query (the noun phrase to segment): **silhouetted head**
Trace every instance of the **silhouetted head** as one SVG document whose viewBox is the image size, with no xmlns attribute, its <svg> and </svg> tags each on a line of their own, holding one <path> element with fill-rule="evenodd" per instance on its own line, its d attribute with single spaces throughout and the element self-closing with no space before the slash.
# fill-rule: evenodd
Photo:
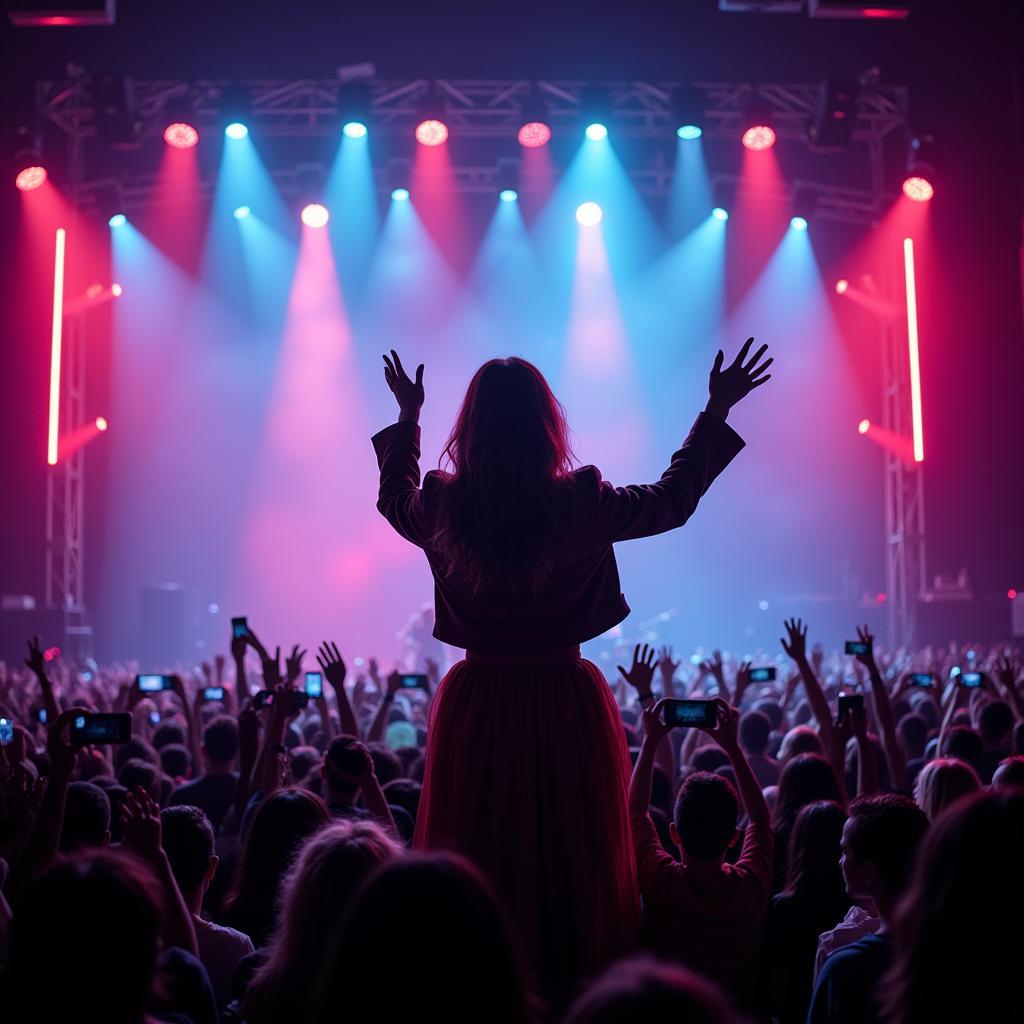
<svg viewBox="0 0 1024 1024">
<path fill-rule="evenodd" d="M 979 733 L 967 725 L 955 725 L 944 735 L 939 757 L 948 758 L 957 758 L 970 764 L 977 772 L 980 768 L 984 753 L 984 744 Z"/>
<path fill-rule="evenodd" d="M 897 910 L 893 931 L 894 949 L 893 965 L 884 985 L 887 1022 L 899 1023 L 1009 1020 L 1020 1009 L 1024 993 L 1018 962 L 1020 921 L 1024 913 L 1024 887 L 1021 882 L 1021 865 L 1024 861 L 1024 790 L 981 792 L 952 804 L 933 822 L 919 852 L 911 882 Z"/>
<path fill-rule="evenodd" d="M 741 716 L 739 726 L 739 738 L 744 749 L 748 754 L 757 755 L 763 755 L 768 745 L 772 729 L 771 721 L 766 714 L 757 710 L 749 710 Z"/>
<path fill-rule="evenodd" d="M 916 779 L 914 790 L 915 801 L 930 819 L 937 817 L 939 813 L 956 800 L 981 788 L 980 779 L 973 767 L 961 760 L 954 758 L 944 758 L 929 762 L 922 769 Z"/>
<path fill-rule="evenodd" d="M 824 904 L 842 902 L 845 896 L 845 886 L 838 858 L 844 824 L 847 818 L 846 810 L 834 800 L 814 801 L 802 807 L 797 815 L 791 834 L 787 863 L 788 873 L 785 891 L 786 895 L 799 895 Z"/>
<path fill-rule="evenodd" d="M 902 894 L 909 879 L 916 852 L 929 826 L 926 814 L 910 798 L 890 793 L 877 793 L 857 798 L 851 803 L 842 836 L 840 865 L 842 869 L 848 894 L 853 898 L 872 898 L 884 915 Z"/>
<path fill-rule="evenodd" d="M 276 926 L 263 963 L 248 986 L 243 1007 L 246 1019 L 254 1024 L 277 1021 L 296 1016 L 305 1019 L 325 955 L 325 937 L 331 934 L 345 913 L 357 889 L 376 867 L 399 854 L 403 847 L 380 826 L 368 821 L 345 820 L 328 825 L 306 840 L 282 884 Z"/>
<path fill-rule="evenodd" d="M 9 938 L 3 1018 L 12 1022 L 47 1020 L 100 1020 L 127 1024 L 142 1023 L 155 976 L 162 909 L 161 890 L 146 865 L 123 851 L 101 850 L 59 859 L 31 880 L 16 900 Z"/>
<path fill-rule="evenodd" d="M 473 864 L 451 853 L 394 857 L 375 870 L 356 894 L 338 930 L 322 972 L 318 1018 L 321 1024 L 386 1017 L 390 1021 L 435 1018 L 453 1022 L 486 1021 L 501 1024 L 522 1024 L 529 1019 L 529 997 L 516 941 L 489 882 Z M 402 957 L 399 976 L 393 958 L 381 953 L 396 948 L 396 935 L 424 936 L 410 955 Z"/>
<path fill-rule="evenodd" d="M 729 781 L 717 774 L 705 771 L 697 771 L 685 778 L 676 798 L 671 829 L 672 838 L 683 850 L 687 858 L 698 860 L 714 860 L 722 856 L 735 839 L 739 802 L 736 790 Z"/>
<path fill-rule="evenodd" d="M 672 965 L 644 957 L 637 957 L 614 965 L 575 1001 L 564 1020 L 564 1024 L 631 1024 L 638 1021 L 671 1021 L 689 1024 L 732 1024 L 737 1020 L 724 997 L 711 982 L 679 965 Z"/>
<path fill-rule="evenodd" d="M 994 772 L 992 782 L 993 787 L 1007 789 L 1017 787 L 1024 787 L 1024 756 L 1014 755 L 1002 760 Z"/>
<path fill-rule="evenodd" d="M 68 786 L 60 844 L 60 848 L 64 853 L 86 848 L 101 848 L 107 846 L 110 840 L 111 814 L 110 801 L 105 791 L 91 782 L 75 781 Z"/>
<path fill-rule="evenodd" d="M 809 753 L 798 755 L 787 761 L 781 771 L 774 817 L 774 826 L 776 831 L 788 838 L 800 809 L 810 803 L 822 800 L 841 801 L 841 796 L 831 764 L 820 754 Z"/>
<path fill-rule="evenodd" d="M 808 753 L 823 754 L 823 748 L 819 735 L 812 727 L 805 725 L 798 725 L 786 733 L 779 750 L 778 756 L 780 763 L 784 764 L 797 755 Z"/>
<path fill-rule="evenodd" d="M 280 883 L 296 852 L 304 840 L 331 819 L 324 800 L 304 789 L 292 788 L 278 791 L 266 799 L 256 811 L 241 850 L 234 884 L 225 902 L 230 924 L 248 933 L 258 946 L 272 925 Z"/>
<path fill-rule="evenodd" d="M 183 895 L 189 899 L 211 878 L 216 865 L 214 829 L 206 814 L 200 808 L 189 805 L 180 805 L 164 809 L 161 814 L 162 843 L 173 873 Z"/>
<path fill-rule="evenodd" d="M 565 413 L 540 371 L 528 361 L 515 357 L 488 361 L 475 373 L 442 454 L 451 465 L 442 519 L 433 543 L 446 563 L 447 571 L 477 589 L 486 581 L 540 584 L 550 572 L 550 545 L 555 525 L 553 484 L 570 469 L 572 453 Z"/>
</svg>

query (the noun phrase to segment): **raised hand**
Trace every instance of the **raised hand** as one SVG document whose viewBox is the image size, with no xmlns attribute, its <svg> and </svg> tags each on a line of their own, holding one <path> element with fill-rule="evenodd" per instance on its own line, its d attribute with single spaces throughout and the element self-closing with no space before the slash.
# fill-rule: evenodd
<svg viewBox="0 0 1024 1024">
<path fill-rule="evenodd" d="M 807 626 L 798 618 L 785 620 L 784 625 L 787 632 L 787 639 L 779 639 L 786 654 L 795 662 L 800 663 L 806 661 L 806 646 Z"/>
<path fill-rule="evenodd" d="M 307 652 L 300 649 L 298 644 L 293 646 L 291 654 L 286 657 L 286 680 L 289 684 L 297 680 L 302 668 L 302 660 Z"/>
<path fill-rule="evenodd" d="M 662 712 L 664 700 L 643 707 L 642 716 L 645 742 L 650 742 L 657 748 L 666 735 L 672 731 L 673 726 L 665 722 Z"/>
<path fill-rule="evenodd" d="M 1016 690 L 1017 667 L 1008 654 L 997 659 L 995 666 L 996 672 L 996 677 L 1003 688 L 1008 694 L 1014 694 Z"/>
<path fill-rule="evenodd" d="M 336 690 L 342 688 L 346 677 L 346 667 L 336 643 L 324 641 L 321 645 L 316 656 L 325 678 L 332 687 Z"/>
<path fill-rule="evenodd" d="M 669 696 L 672 692 L 672 685 L 676 672 L 681 664 L 681 660 L 672 660 L 673 648 L 670 646 L 662 646 L 659 653 L 658 668 L 661 674 L 663 692 Z"/>
<path fill-rule="evenodd" d="M 728 691 L 725 682 L 724 669 L 722 655 L 720 650 L 714 650 L 711 658 L 702 661 L 699 667 L 701 672 L 712 675 L 718 685 L 720 694 L 727 695 Z"/>
<path fill-rule="evenodd" d="M 724 751 L 730 753 L 739 749 L 738 732 L 739 711 L 721 698 L 714 698 L 718 721 L 716 729 L 701 730 L 707 732 Z"/>
<path fill-rule="evenodd" d="M 875 669 L 875 662 L 873 646 L 874 638 L 868 625 L 864 625 L 863 627 L 857 626 L 856 629 L 859 641 L 869 644 L 869 652 L 866 654 L 859 654 L 855 656 L 857 662 L 861 663 L 870 670 Z"/>
<path fill-rule="evenodd" d="M 767 345 L 762 345 L 753 356 L 745 363 L 754 338 L 748 338 L 733 362 L 723 370 L 724 352 L 719 350 L 714 361 L 709 380 L 709 399 L 706 410 L 723 418 L 727 416 L 729 410 L 753 390 L 769 380 L 772 374 L 764 374 L 774 359 L 770 357 L 761 364 L 760 361 L 767 351 Z"/>
<path fill-rule="evenodd" d="M 734 692 L 734 701 L 736 706 L 739 706 L 746 691 L 751 684 L 750 672 L 751 666 L 751 661 L 743 661 L 737 671 Z"/>
<path fill-rule="evenodd" d="M 127 793 L 120 806 L 120 811 L 123 841 L 126 846 L 143 859 L 152 862 L 161 855 L 161 823 L 159 807 L 141 786 L 137 786 L 134 793 Z"/>
<path fill-rule="evenodd" d="M 617 666 L 619 672 L 628 684 L 633 687 L 641 698 L 651 693 L 651 682 L 653 678 L 656 660 L 656 654 L 654 648 L 645 644 L 641 647 L 638 643 L 634 648 L 633 661 L 631 667 L 628 672 L 622 665 Z"/>
<path fill-rule="evenodd" d="M 820 677 L 822 674 L 822 669 L 824 662 L 824 649 L 820 642 L 814 644 L 811 656 L 811 662 L 816 674 Z"/>
<path fill-rule="evenodd" d="M 425 367 L 421 363 L 416 369 L 414 382 L 408 377 L 395 350 L 391 350 L 391 358 L 384 354 L 385 369 L 384 374 L 386 383 L 394 395 L 399 406 L 399 421 L 418 422 L 419 412 L 424 402 L 423 372 Z"/>
<path fill-rule="evenodd" d="M 34 636 L 28 643 L 28 658 L 25 659 L 25 664 L 36 676 L 45 675 L 45 659 L 40 644 L 40 637 Z"/>
<path fill-rule="evenodd" d="M 262 663 L 264 684 L 264 688 L 273 690 L 277 688 L 282 681 L 280 662 L 280 647 L 276 647 L 273 658 L 271 658 L 265 654 L 262 657 Z"/>
</svg>

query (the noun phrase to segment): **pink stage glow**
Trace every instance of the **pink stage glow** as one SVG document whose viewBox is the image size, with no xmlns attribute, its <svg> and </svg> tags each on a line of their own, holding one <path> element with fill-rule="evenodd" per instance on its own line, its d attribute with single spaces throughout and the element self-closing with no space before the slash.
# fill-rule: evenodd
<svg viewBox="0 0 1024 1024">
<path fill-rule="evenodd" d="M 39 188 L 47 181 L 47 172 L 44 167 L 36 165 L 27 167 L 23 169 L 17 174 L 15 183 L 17 188 L 22 191 L 31 191 Z"/>
<path fill-rule="evenodd" d="M 755 125 L 746 130 L 742 137 L 742 145 L 749 150 L 758 151 L 769 149 L 776 143 L 776 132 L 768 125 Z"/>
<path fill-rule="evenodd" d="M 910 381 L 911 387 L 911 405 L 913 432 L 913 457 L 915 462 L 922 462 L 924 457 L 922 410 L 917 305 L 913 240 L 908 237 L 903 240 L 906 289 Z"/>
<path fill-rule="evenodd" d="M 842 295 L 849 289 L 849 282 L 846 278 L 837 280 L 835 287 L 836 294 Z"/>
<path fill-rule="evenodd" d="M 427 146 L 438 146 L 444 143 L 448 138 L 448 129 L 444 122 L 434 119 L 428 119 L 419 123 L 415 130 L 415 137 L 420 144 Z"/>
<path fill-rule="evenodd" d="M 926 202 L 932 199 L 934 195 L 934 187 L 928 179 L 920 176 L 910 176 L 905 179 L 902 186 L 903 192 L 908 198 L 917 202 Z"/>
<path fill-rule="evenodd" d="M 166 127 L 163 138 L 167 144 L 179 149 L 188 149 L 194 147 L 199 141 L 199 133 L 192 125 L 182 122 L 175 122 Z"/>
<path fill-rule="evenodd" d="M 54 266 L 53 304 L 51 339 L 51 354 L 47 461 L 49 465 L 56 465 L 58 460 L 61 358 L 62 342 L 63 297 L 66 232 L 65 228 L 58 228 L 56 232 Z"/>
<path fill-rule="evenodd" d="M 550 127 L 542 122 L 530 122 L 520 127 L 517 138 L 520 144 L 527 148 L 534 148 L 544 146 L 550 141 L 552 133 Z"/>
</svg>

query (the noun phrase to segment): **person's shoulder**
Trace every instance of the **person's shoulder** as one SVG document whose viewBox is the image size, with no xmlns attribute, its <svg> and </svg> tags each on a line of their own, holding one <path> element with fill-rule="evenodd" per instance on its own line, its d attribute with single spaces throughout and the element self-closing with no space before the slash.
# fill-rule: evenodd
<svg viewBox="0 0 1024 1024">
<path fill-rule="evenodd" d="M 844 978 L 860 974 L 865 963 L 880 955 L 887 955 L 891 944 L 887 937 L 871 934 L 862 937 L 836 950 L 828 956 L 822 968 L 822 975 Z"/>
<path fill-rule="evenodd" d="M 216 923 L 203 918 L 193 918 L 198 939 L 201 935 L 203 941 L 211 940 L 220 945 L 228 945 L 237 947 L 242 951 L 241 955 L 245 955 L 254 951 L 254 945 L 250 937 L 245 933 L 229 926 Z"/>
</svg>

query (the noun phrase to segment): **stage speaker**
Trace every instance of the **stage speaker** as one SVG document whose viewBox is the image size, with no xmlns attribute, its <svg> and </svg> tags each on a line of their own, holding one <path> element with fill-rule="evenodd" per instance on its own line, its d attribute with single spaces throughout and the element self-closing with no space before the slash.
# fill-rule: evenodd
<svg viewBox="0 0 1024 1024">
<path fill-rule="evenodd" d="M 195 592 L 177 584 L 147 585 L 142 589 L 140 603 L 140 657 L 142 669 L 157 671 L 177 665 L 191 665 L 195 660 L 196 607 L 197 601 Z"/>
</svg>

